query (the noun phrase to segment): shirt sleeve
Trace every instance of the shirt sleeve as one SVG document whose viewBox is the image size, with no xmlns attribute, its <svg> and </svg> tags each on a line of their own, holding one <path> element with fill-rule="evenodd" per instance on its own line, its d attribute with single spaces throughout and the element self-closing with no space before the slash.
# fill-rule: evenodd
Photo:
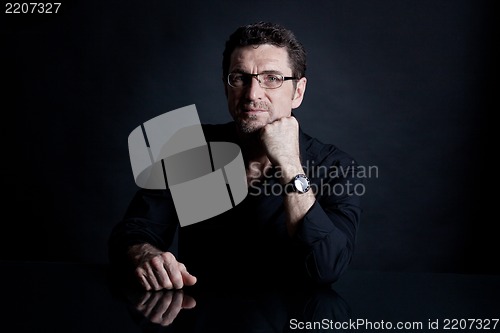
<svg viewBox="0 0 500 333">
<path fill-rule="evenodd" d="M 305 215 L 296 237 L 304 253 L 307 275 L 317 283 L 323 284 L 335 282 L 347 268 L 352 258 L 355 246 L 356 232 L 358 228 L 361 214 L 360 197 L 364 192 L 364 188 L 358 164 L 346 155 L 342 159 L 332 163 L 330 167 L 322 169 L 325 174 L 312 176 L 312 188 L 316 194 L 316 202 Z"/>
<path fill-rule="evenodd" d="M 114 266 L 119 267 L 127 266 L 129 261 L 127 257 L 127 251 L 130 246 L 142 243 L 148 243 L 158 248 L 163 251 L 177 252 L 178 230 L 179 224 L 172 198 L 169 190 L 153 190 L 139 189 L 133 197 L 123 218 L 114 227 L 111 232 L 108 242 L 108 252 L 110 263 Z"/>
</svg>

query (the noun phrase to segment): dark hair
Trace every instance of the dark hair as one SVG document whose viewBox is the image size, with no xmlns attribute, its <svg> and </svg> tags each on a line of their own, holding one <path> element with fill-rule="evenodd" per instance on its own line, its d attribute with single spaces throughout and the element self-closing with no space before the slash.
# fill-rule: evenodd
<svg viewBox="0 0 500 333">
<path fill-rule="evenodd" d="M 223 78 L 227 77 L 232 53 L 236 48 L 251 45 L 257 45 L 270 44 L 278 47 L 282 47 L 286 48 L 288 54 L 293 77 L 300 78 L 305 77 L 306 65 L 306 53 L 302 44 L 298 41 L 293 32 L 278 24 L 267 22 L 257 22 L 257 23 L 241 26 L 234 31 L 226 42 L 223 54 Z"/>
</svg>

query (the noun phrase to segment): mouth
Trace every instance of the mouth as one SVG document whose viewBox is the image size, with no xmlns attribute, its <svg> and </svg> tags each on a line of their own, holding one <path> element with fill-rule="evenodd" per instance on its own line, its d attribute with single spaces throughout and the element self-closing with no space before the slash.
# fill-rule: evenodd
<svg viewBox="0 0 500 333">
<path fill-rule="evenodd" d="M 269 111 L 262 109 L 246 108 L 242 108 L 241 111 L 242 113 L 249 114 L 267 113 Z"/>
</svg>

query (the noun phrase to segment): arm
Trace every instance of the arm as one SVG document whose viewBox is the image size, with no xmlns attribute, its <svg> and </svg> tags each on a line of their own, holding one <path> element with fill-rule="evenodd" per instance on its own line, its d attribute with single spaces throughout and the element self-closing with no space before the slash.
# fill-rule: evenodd
<svg viewBox="0 0 500 333">
<path fill-rule="evenodd" d="M 307 275 L 317 283 L 331 283 L 336 281 L 347 268 L 352 258 L 355 246 L 356 234 L 362 210 L 359 205 L 359 197 L 352 192 L 344 196 L 338 196 L 328 192 L 332 190 L 331 184 L 342 184 L 347 186 L 347 179 L 339 179 L 330 183 L 321 190 L 315 203 L 303 218 L 295 236 L 303 251 L 306 263 Z M 336 185 L 337 190 L 340 185 Z"/>
<path fill-rule="evenodd" d="M 300 157 L 299 134 L 299 130 L 298 123 L 295 117 L 285 117 L 265 126 L 262 130 L 261 135 L 262 144 L 270 161 L 280 172 L 280 177 L 279 181 L 283 185 L 287 184 L 295 175 L 304 173 Z M 289 235 L 293 237 L 305 215 L 314 204 L 316 200 L 313 191 L 302 194 L 296 193 L 290 193 L 284 197 L 284 202 L 287 228 Z"/>
<path fill-rule="evenodd" d="M 310 146 L 311 151 L 306 158 L 322 162 L 318 167 L 310 169 L 312 189 L 315 193 L 316 201 L 300 222 L 295 238 L 304 253 L 308 276 L 318 283 L 331 283 L 337 280 L 346 269 L 352 258 L 354 250 L 357 231 L 362 211 L 360 204 L 361 197 L 364 193 L 364 188 L 357 163 L 347 154 L 330 145 L 315 144 Z"/>
<path fill-rule="evenodd" d="M 179 289 L 186 285 L 191 285 L 196 282 L 196 278 L 187 272 L 186 266 L 176 260 L 177 246 L 177 236 L 178 222 L 172 200 L 168 191 L 150 190 L 140 189 L 132 200 L 123 219 L 114 227 L 110 236 L 108 245 L 110 262 L 113 270 L 128 275 L 134 275 L 137 281 L 147 290 L 172 289 Z"/>
<path fill-rule="evenodd" d="M 305 173 L 302 166 L 308 161 L 321 166 L 311 178 L 312 186 L 311 190 L 305 194 L 293 193 L 286 195 L 284 199 L 284 205 L 287 218 L 286 222 L 289 234 L 297 243 L 304 257 L 307 276 L 318 284 L 335 282 L 346 269 L 351 260 L 354 249 L 355 239 L 361 213 L 360 202 L 360 195 L 355 191 L 361 184 L 361 180 L 357 175 L 357 165 L 351 157 L 330 145 L 319 144 L 308 147 L 311 151 L 304 152 L 300 157 L 298 124 L 293 116 L 279 120 L 266 126 L 263 131 L 262 138 L 264 145 L 267 149 L 268 156 L 272 163 L 282 170 L 280 182 L 286 185 L 297 173 Z"/>
</svg>

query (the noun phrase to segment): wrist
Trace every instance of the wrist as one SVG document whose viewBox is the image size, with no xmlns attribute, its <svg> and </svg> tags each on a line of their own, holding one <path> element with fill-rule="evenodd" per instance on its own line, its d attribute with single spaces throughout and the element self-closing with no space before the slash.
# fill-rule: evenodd
<svg viewBox="0 0 500 333">
<path fill-rule="evenodd" d="M 294 177 L 298 175 L 299 174 L 305 174 L 303 167 L 300 164 L 300 162 L 296 163 L 291 164 L 291 163 L 278 166 L 276 167 L 279 171 L 280 179 L 279 179 L 282 185 L 287 184 L 294 179 Z"/>
<path fill-rule="evenodd" d="M 136 244 L 129 247 L 128 251 L 128 255 L 129 257 L 135 265 L 138 265 L 148 259 L 148 258 L 156 256 L 162 253 L 161 251 L 152 245 L 148 243 L 142 243 L 140 244 Z"/>
<path fill-rule="evenodd" d="M 290 181 L 284 185 L 284 194 L 288 195 L 292 193 L 300 194 L 301 195 L 306 193 L 310 191 L 311 185 L 309 178 L 303 173 L 299 173 L 293 177 L 291 181 Z"/>
</svg>

